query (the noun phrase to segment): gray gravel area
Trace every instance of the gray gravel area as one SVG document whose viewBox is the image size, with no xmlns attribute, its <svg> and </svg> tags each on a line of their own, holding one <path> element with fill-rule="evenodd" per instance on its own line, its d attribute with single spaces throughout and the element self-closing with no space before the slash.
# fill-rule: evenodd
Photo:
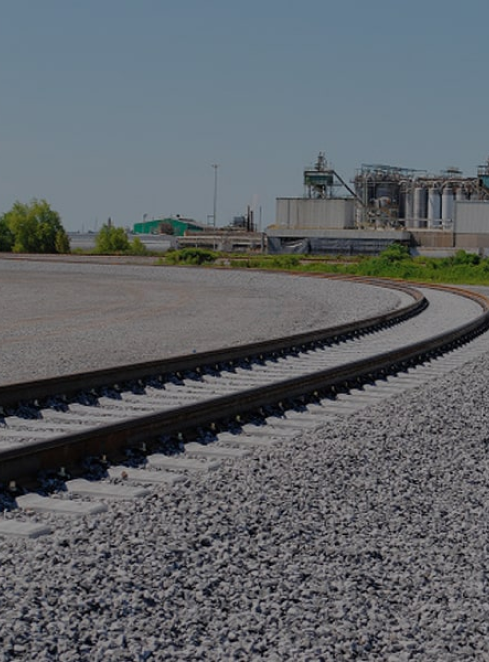
<svg viewBox="0 0 489 662">
<path fill-rule="evenodd" d="M 26 515 L 25 519 L 52 524 L 55 533 L 35 540 L 0 539 L 0 660 L 80 662 L 91 661 L 266 660 L 303 662 L 355 660 L 459 662 L 489 660 L 488 474 L 489 428 L 487 377 L 489 370 L 489 339 L 483 355 L 451 374 L 357 414 L 336 419 L 314 433 L 306 432 L 271 449 L 255 449 L 250 457 L 226 462 L 217 470 L 171 487 L 153 487 L 151 497 L 124 504 L 110 502 L 108 512 L 82 520 L 61 520 L 52 515 Z"/>
<path fill-rule="evenodd" d="M 418 389 L 299 437 L 271 450 L 254 450 L 252 457 L 230 462 L 212 473 L 166 489 L 156 488 L 152 497 L 125 505 L 110 504 L 108 513 L 80 522 L 68 522 L 50 536 L 33 540 L 0 542 L 0 635 L 3 660 L 295 660 L 415 660 L 449 662 L 489 659 L 489 601 L 487 533 L 489 421 L 487 388 L 488 354 L 458 371 Z M 38 521 L 52 521 L 51 516 L 37 516 Z"/>
<path fill-rule="evenodd" d="M 304 278 L 267 273 L 73 262 L 0 259 L 1 340 L 0 383 L 11 383 L 128 363 L 151 360 L 250 342 L 333 325 L 387 311 L 409 302 L 405 295 L 375 287 L 315 278 Z"/>
</svg>

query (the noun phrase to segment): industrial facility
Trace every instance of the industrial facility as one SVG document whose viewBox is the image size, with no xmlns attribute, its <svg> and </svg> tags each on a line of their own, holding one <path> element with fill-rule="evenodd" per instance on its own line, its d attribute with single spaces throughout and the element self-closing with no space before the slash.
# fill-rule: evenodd
<svg viewBox="0 0 489 662">
<path fill-rule="evenodd" d="M 236 217 L 228 227 L 217 228 L 178 216 L 150 220 L 134 224 L 134 234 L 166 234 L 174 247 L 194 246 L 207 247 L 223 251 L 345 255 L 366 254 L 375 255 L 394 242 L 409 246 L 412 252 L 440 255 L 448 255 L 461 249 L 489 256 L 489 161 L 477 167 L 476 175 L 467 177 L 458 168 L 451 166 L 439 174 L 382 164 L 362 164 L 349 184 L 328 162 L 324 152 L 320 152 L 314 165 L 303 169 L 303 195 L 299 197 L 280 197 L 276 199 L 275 221 L 262 232 L 257 230 L 250 207 L 245 216 Z"/>
<path fill-rule="evenodd" d="M 451 229 L 454 219 L 455 201 L 483 201 L 489 199 L 489 190 L 486 186 L 487 180 L 479 174 L 475 177 L 464 177 L 459 169 L 452 167 L 437 175 L 430 175 L 424 172 L 383 165 L 362 165 L 354 180 L 355 192 L 362 203 L 358 208 L 358 226 L 373 221 L 384 226 L 402 226 L 416 228 L 436 228 Z M 480 165 L 479 170 L 488 168 Z"/>
<path fill-rule="evenodd" d="M 303 173 L 304 195 L 299 198 L 276 198 L 276 222 L 266 229 L 269 253 L 376 254 L 393 242 L 399 242 L 410 246 L 413 250 L 450 252 L 457 249 L 477 250 L 482 253 L 489 252 L 489 162 L 477 168 L 477 176 L 465 177 L 459 169 L 451 167 L 435 176 L 424 171 L 376 164 L 363 164 L 356 174 L 350 186 L 327 161 L 325 155 L 321 151 L 313 168 L 306 168 Z"/>
<path fill-rule="evenodd" d="M 247 215 L 235 217 L 228 227 L 219 228 L 200 224 L 193 220 L 179 216 L 148 220 L 133 225 L 133 234 L 168 236 L 171 242 L 171 246 L 176 248 L 195 247 L 204 248 L 226 252 L 265 252 L 265 236 L 256 230 L 252 211 L 248 206 Z"/>
</svg>

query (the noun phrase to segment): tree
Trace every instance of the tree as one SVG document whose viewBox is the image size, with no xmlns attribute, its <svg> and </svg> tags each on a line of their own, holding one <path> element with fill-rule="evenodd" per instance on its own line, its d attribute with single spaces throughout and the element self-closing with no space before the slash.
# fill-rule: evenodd
<svg viewBox="0 0 489 662">
<path fill-rule="evenodd" d="M 14 203 L 13 207 L 0 219 L 13 237 L 12 251 L 19 253 L 25 252 L 32 253 L 57 253 L 70 251 L 68 236 L 62 225 L 59 213 L 54 211 L 45 200 L 33 199 L 28 205 L 18 201 Z"/>
<path fill-rule="evenodd" d="M 139 237 L 135 237 L 130 244 L 130 255 L 136 255 L 143 256 L 148 254 L 148 250 L 144 244 Z"/>
<path fill-rule="evenodd" d="M 9 228 L 7 223 L 4 218 L 0 218 L 0 252 L 9 252 L 12 250 L 14 243 L 14 236 Z"/>
<path fill-rule="evenodd" d="M 119 253 L 127 252 L 130 247 L 130 243 L 126 231 L 121 227 L 115 227 L 111 224 L 104 224 L 98 234 L 97 233 L 95 248 L 96 253 L 104 254 Z"/>
<path fill-rule="evenodd" d="M 71 252 L 70 243 L 67 233 L 62 229 L 56 233 L 55 244 L 56 252 L 62 254 L 66 254 Z"/>
</svg>

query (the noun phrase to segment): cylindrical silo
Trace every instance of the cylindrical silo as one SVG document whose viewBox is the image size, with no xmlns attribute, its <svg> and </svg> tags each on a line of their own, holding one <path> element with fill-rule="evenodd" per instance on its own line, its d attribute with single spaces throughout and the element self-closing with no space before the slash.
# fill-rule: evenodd
<svg viewBox="0 0 489 662">
<path fill-rule="evenodd" d="M 404 193 L 404 202 L 403 206 L 404 210 L 404 214 L 403 215 L 406 220 L 406 225 L 408 225 L 413 215 L 413 207 L 412 194 L 411 190 L 407 189 Z"/>
<path fill-rule="evenodd" d="M 441 215 L 441 200 L 439 191 L 437 187 L 430 187 L 428 194 L 428 212 L 429 226 L 431 227 L 438 226 L 440 221 Z"/>
<path fill-rule="evenodd" d="M 454 212 L 454 198 L 452 186 L 448 185 L 444 187 L 442 194 L 441 209 L 441 217 L 444 222 L 450 222 L 453 220 Z"/>
<path fill-rule="evenodd" d="M 427 190 L 422 186 L 416 186 L 414 192 L 414 204 L 413 215 L 416 220 L 421 220 L 426 218 L 427 206 Z"/>
<path fill-rule="evenodd" d="M 465 189 L 461 186 L 459 186 L 456 191 L 456 200 L 458 201 L 462 201 L 467 199 L 465 198 L 467 198 Z"/>
</svg>

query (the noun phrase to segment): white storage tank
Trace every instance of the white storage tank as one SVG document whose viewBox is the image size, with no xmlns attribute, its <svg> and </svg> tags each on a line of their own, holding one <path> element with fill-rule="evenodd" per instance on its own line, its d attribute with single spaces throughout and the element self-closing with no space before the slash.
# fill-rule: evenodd
<svg viewBox="0 0 489 662">
<path fill-rule="evenodd" d="M 431 227 L 438 226 L 441 216 L 441 200 L 439 191 L 437 187 L 430 187 L 428 194 L 428 212 L 429 226 Z"/>
<path fill-rule="evenodd" d="M 449 222 L 453 221 L 454 213 L 454 193 L 451 185 L 446 185 L 443 189 L 442 195 L 441 206 L 441 217 L 444 222 Z"/>
<path fill-rule="evenodd" d="M 426 218 L 427 208 L 427 190 L 422 186 L 416 186 L 414 192 L 414 202 L 413 217 L 418 220 Z"/>
<path fill-rule="evenodd" d="M 465 189 L 461 186 L 459 186 L 456 191 L 456 200 L 459 201 L 463 201 L 467 199 L 467 197 Z"/>
</svg>

